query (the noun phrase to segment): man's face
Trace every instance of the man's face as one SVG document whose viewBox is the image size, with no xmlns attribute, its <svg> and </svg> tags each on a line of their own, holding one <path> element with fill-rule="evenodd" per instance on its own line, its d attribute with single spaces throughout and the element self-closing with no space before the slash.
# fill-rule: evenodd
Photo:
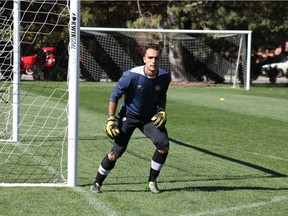
<svg viewBox="0 0 288 216">
<path fill-rule="evenodd" d="M 144 57 L 143 58 L 144 63 L 146 64 L 145 71 L 146 75 L 151 76 L 155 76 L 157 73 L 160 62 L 160 58 L 159 51 L 158 51 L 154 49 L 147 49 Z"/>
</svg>

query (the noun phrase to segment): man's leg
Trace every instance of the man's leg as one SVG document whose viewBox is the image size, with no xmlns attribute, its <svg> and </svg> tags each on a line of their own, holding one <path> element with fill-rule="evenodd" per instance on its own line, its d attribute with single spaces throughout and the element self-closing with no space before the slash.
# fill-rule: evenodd
<svg viewBox="0 0 288 216">
<path fill-rule="evenodd" d="M 157 178 L 160 173 L 160 171 L 164 164 L 166 160 L 168 153 L 168 151 L 164 150 L 155 150 L 154 154 L 151 161 L 151 166 L 150 173 L 148 181 L 150 182 L 151 181 L 155 182 Z"/>
<path fill-rule="evenodd" d="M 151 162 L 151 167 L 149 176 L 148 181 L 147 188 L 149 188 L 152 193 L 160 193 L 160 192 L 157 185 L 156 180 L 160 173 L 161 169 L 165 163 L 166 160 L 168 155 L 169 145 L 169 141 L 167 131 L 165 127 L 161 129 L 156 128 L 153 124 L 154 123 L 147 123 L 143 128 L 143 133 L 149 138 L 150 138 L 153 143 L 156 147 L 156 149 L 152 157 Z"/>
<path fill-rule="evenodd" d="M 91 188 L 92 193 L 93 192 L 100 193 L 100 188 L 108 175 L 112 170 L 113 169 L 118 158 L 120 158 L 122 155 L 126 150 L 130 138 L 136 127 L 135 122 L 137 123 L 138 120 L 134 120 L 130 118 L 126 117 L 128 118 L 123 118 L 119 123 L 120 131 L 121 129 L 120 135 L 116 138 L 110 153 L 107 154 L 103 159 L 100 165 L 99 166 L 95 181 L 94 182 Z"/>
<path fill-rule="evenodd" d="M 94 182 L 91 188 L 91 191 L 97 193 L 101 193 L 100 188 L 105 179 L 112 170 L 114 167 L 117 160 L 117 158 L 115 154 L 115 152 L 111 151 L 113 152 L 108 153 L 103 159 L 100 165 L 99 166 L 95 181 Z"/>
<path fill-rule="evenodd" d="M 150 174 L 148 180 L 147 187 L 152 193 L 156 194 L 160 193 L 156 180 L 158 176 L 160 173 L 160 171 L 164 164 L 166 160 L 168 153 L 168 151 L 160 150 L 156 150 L 152 158 L 151 163 Z"/>
</svg>

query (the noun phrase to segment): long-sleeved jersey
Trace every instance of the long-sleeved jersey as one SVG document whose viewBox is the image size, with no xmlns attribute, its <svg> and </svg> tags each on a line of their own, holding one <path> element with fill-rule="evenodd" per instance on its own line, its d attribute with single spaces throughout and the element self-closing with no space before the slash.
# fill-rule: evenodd
<svg viewBox="0 0 288 216">
<path fill-rule="evenodd" d="M 151 78 L 147 77 L 144 71 L 145 69 L 145 65 L 136 67 L 124 72 L 122 76 L 119 80 L 112 93 L 110 100 L 112 102 L 118 103 L 118 101 L 124 94 L 124 100 L 121 106 L 120 113 L 128 113 L 135 117 L 144 118 L 153 116 L 157 111 L 158 101 L 166 101 L 166 95 L 171 79 L 169 74 L 164 70 L 160 68 L 158 69 L 158 73 L 155 78 Z"/>
</svg>

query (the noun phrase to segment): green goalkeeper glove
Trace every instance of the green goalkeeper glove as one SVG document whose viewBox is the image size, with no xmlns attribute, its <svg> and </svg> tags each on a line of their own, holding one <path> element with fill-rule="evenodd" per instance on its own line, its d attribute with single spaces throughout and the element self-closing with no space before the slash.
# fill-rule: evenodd
<svg viewBox="0 0 288 216">
<path fill-rule="evenodd" d="M 158 128 L 159 128 L 163 127 L 166 123 L 167 119 L 167 115 L 164 109 L 163 108 L 159 108 L 157 112 L 151 119 L 154 123 L 154 125 Z"/>
<path fill-rule="evenodd" d="M 118 125 L 118 118 L 114 117 L 116 116 L 111 116 L 107 119 L 106 126 L 106 133 L 109 138 L 114 139 L 120 134 L 120 131 Z"/>
</svg>

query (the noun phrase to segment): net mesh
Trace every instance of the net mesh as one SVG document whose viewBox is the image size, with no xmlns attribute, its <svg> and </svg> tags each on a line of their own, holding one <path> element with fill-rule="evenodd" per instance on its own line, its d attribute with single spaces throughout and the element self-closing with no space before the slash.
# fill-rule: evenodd
<svg viewBox="0 0 288 216">
<path fill-rule="evenodd" d="M 68 115 L 67 111 L 68 99 L 68 89 L 66 80 L 67 74 L 67 66 L 68 58 L 67 54 L 69 13 L 68 1 L 59 0 L 51 1 L 40 1 L 21 0 L 20 14 L 20 42 L 13 41 L 13 1 L 7 0 L 0 3 L 1 10 L 0 21 L 0 98 L 0 183 L 66 183 L 67 175 L 67 137 Z M 19 89 L 20 94 L 19 133 L 19 142 L 13 139 L 13 109 L 14 105 L 13 98 L 13 81 L 14 73 L 21 73 L 21 79 Z M 19 43 L 21 47 L 21 68 L 13 69 L 13 45 Z"/>
<path fill-rule="evenodd" d="M 229 34 L 225 33 L 221 34 L 204 34 L 187 33 L 163 32 L 156 32 L 114 31 L 104 31 L 81 29 L 81 56 L 84 58 L 82 64 L 86 74 L 90 75 L 90 79 L 97 80 L 108 80 L 117 81 L 124 71 L 136 66 L 143 64 L 142 55 L 145 46 L 149 43 L 157 43 L 161 45 L 163 50 L 162 55 L 162 59 L 160 67 L 171 73 L 172 80 L 176 82 L 208 82 L 221 83 L 225 82 L 232 83 L 235 76 L 238 84 L 245 84 L 246 80 L 247 60 L 247 35 L 243 34 Z"/>
</svg>

